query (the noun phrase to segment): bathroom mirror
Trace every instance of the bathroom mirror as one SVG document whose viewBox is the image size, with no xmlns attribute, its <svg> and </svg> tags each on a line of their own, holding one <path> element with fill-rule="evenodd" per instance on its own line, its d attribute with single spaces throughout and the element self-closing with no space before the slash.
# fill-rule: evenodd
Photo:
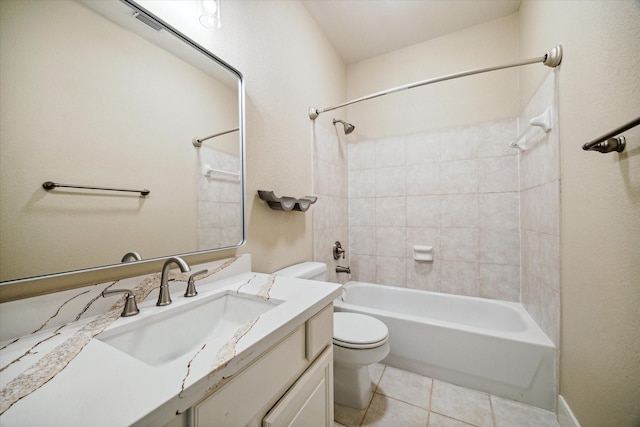
<svg viewBox="0 0 640 427">
<path fill-rule="evenodd" d="M 22 279 L 122 264 L 124 254 L 135 251 L 145 260 L 241 246 L 245 240 L 244 197 L 244 86 L 242 74 L 130 0 L 41 1 L 3 0 L 0 7 L 0 282 L 13 283 Z M 139 191 L 118 191 L 68 187 L 42 188 L 49 181 L 60 184 Z M 204 141 L 199 149 L 191 141 L 220 133 L 224 134 Z"/>
</svg>

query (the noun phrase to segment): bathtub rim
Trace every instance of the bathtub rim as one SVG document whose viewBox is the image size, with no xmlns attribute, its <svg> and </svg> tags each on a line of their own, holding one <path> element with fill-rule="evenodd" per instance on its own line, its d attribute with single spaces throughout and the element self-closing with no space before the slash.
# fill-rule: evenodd
<svg viewBox="0 0 640 427">
<path fill-rule="evenodd" d="M 369 282 L 355 281 L 348 281 L 343 286 L 343 295 L 334 301 L 335 311 L 353 311 L 365 314 L 370 313 L 380 316 L 395 317 L 407 321 L 430 324 L 450 328 L 462 330 L 482 335 L 508 339 L 520 342 L 533 343 L 555 349 L 556 347 L 551 340 L 537 324 L 526 310 L 522 304 L 518 303 L 467 296 L 430 291 L 375 284 Z M 373 287 L 380 288 L 384 291 L 393 293 L 404 292 L 415 294 L 436 294 L 447 298 L 478 301 L 485 304 L 496 305 L 508 308 L 517 312 L 522 318 L 527 327 L 524 331 L 511 331 L 497 330 L 474 326 L 426 317 L 408 314 L 345 302 L 343 298 L 348 289 L 356 286 Z"/>
</svg>

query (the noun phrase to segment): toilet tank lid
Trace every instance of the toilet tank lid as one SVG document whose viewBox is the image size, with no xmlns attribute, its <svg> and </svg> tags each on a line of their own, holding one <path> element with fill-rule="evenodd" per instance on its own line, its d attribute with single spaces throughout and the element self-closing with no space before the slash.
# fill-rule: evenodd
<svg viewBox="0 0 640 427">
<path fill-rule="evenodd" d="M 296 264 L 277 271 L 272 274 L 289 277 L 301 278 L 305 279 L 313 277 L 326 272 L 327 267 L 325 263 L 317 262 L 305 262 Z"/>
</svg>

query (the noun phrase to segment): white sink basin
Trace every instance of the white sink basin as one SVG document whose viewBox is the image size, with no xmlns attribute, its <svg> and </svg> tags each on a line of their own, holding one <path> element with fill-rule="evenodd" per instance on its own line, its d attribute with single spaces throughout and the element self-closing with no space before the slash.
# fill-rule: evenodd
<svg viewBox="0 0 640 427">
<path fill-rule="evenodd" d="M 156 366 L 162 365 L 195 350 L 210 336 L 226 340 L 230 339 L 238 328 L 278 305 L 283 301 L 265 300 L 248 295 L 244 296 L 231 291 L 203 297 L 187 304 L 176 307 L 162 307 L 163 312 L 138 320 L 131 319 L 131 323 L 105 331 L 95 338 L 149 365 Z"/>
</svg>

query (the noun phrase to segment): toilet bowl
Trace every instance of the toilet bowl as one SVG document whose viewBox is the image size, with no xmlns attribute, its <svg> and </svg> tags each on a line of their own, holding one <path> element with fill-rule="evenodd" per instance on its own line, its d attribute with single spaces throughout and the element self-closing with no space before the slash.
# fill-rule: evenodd
<svg viewBox="0 0 640 427">
<path fill-rule="evenodd" d="M 379 362 L 387 356 L 390 350 L 388 339 L 388 330 L 385 324 L 379 320 L 367 315 L 357 313 L 335 312 L 334 317 L 333 357 L 334 361 L 334 401 L 340 404 L 360 409 L 366 408 L 371 398 L 371 381 L 368 369 L 369 365 Z M 326 280 L 326 264 L 317 262 L 304 262 L 272 273 L 276 275 L 323 281 Z"/>
</svg>

